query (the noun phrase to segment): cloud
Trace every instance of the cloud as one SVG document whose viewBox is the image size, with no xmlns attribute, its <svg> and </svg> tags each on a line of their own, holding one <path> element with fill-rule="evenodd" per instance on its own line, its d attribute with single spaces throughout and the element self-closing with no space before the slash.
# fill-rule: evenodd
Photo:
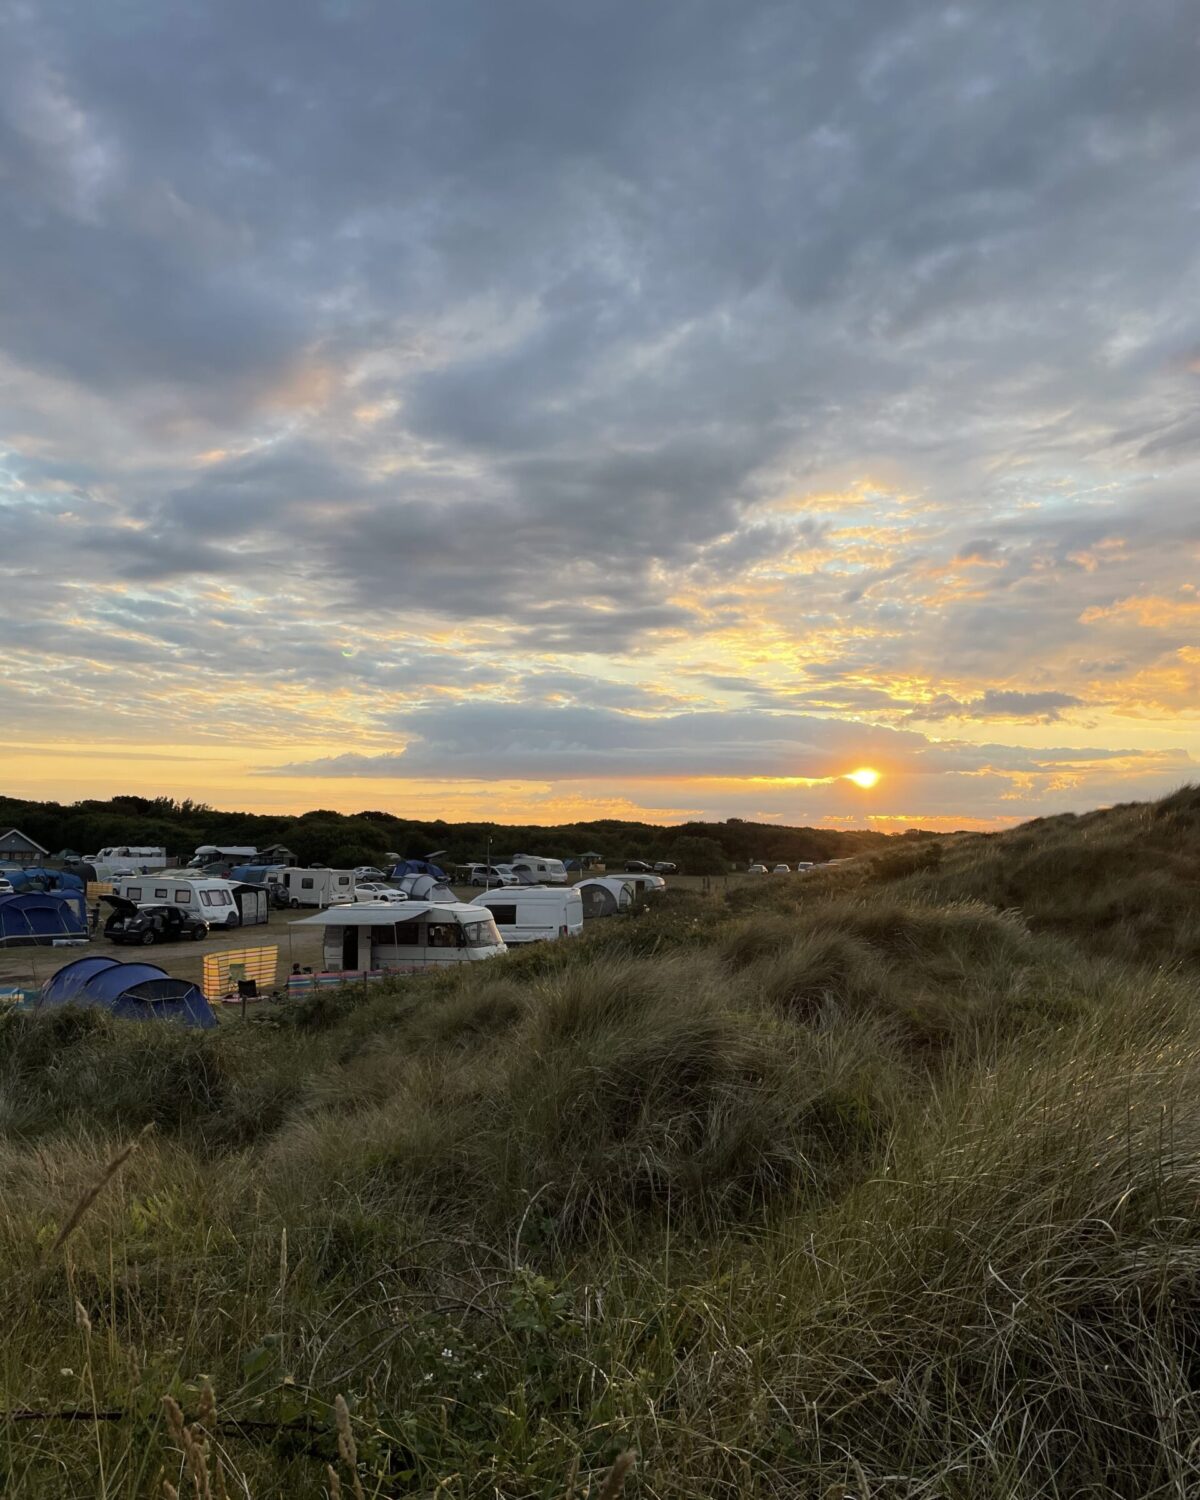
<svg viewBox="0 0 1200 1500">
<path fill-rule="evenodd" d="M 621 725 L 628 771 L 704 757 L 679 734 L 706 735 L 714 766 L 785 765 L 792 747 L 779 715 L 843 722 L 801 753 L 821 757 L 921 720 L 984 736 L 1005 721 L 1031 731 L 1085 706 L 1110 745 L 1154 745 L 1193 722 L 1190 585 L 1200 558 L 1195 392 L 1200 258 L 1187 209 L 1200 128 L 1184 0 L 1131 8 L 1112 0 L 1019 1 L 994 11 L 858 0 L 836 7 L 618 0 L 597 12 L 531 0 L 370 5 L 161 6 L 111 15 L 75 0 L 8 8 L 0 67 L 0 286 L 21 289 L 0 301 L 0 627 L 11 650 L 0 707 L 63 734 L 116 711 L 133 733 L 206 734 L 205 702 L 255 703 L 281 739 L 326 745 L 340 724 L 355 756 L 378 753 L 381 728 L 444 701 L 499 714 L 522 694 L 667 721 L 662 738 Z M 734 696 L 750 733 L 717 722 Z"/>
<path fill-rule="evenodd" d="M 947 696 L 941 696 L 911 711 L 906 717 L 908 721 L 934 721 L 942 719 L 999 719 L 1048 723 L 1060 720 L 1063 709 L 1081 707 L 1082 700 L 1069 694 L 1054 691 L 1026 692 L 1007 690 L 989 690 L 976 699 L 963 703 Z"/>
<path fill-rule="evenodd" d="M 1022 750 L 1011 747 L 933 742 L 914 732 L 858 725 L 806 715 L 752 712 L 692 712 L 645 716 L 612 709 L 524 702 L 463 703 L 416 709 L 399 717 L 394 728 L 403 748 L 381 754 L 348 753 L 269 769 L 265 774 L 432 777 L 445 776 L 573 782 L 598 777 L 638 779 L 739 778 L 814 780 L 840 777 L 860 764 L 872 764 L 892 775 L 969 771 L 991 766 L 1020 771 L 1114 758 L 1131 752 L 1112 750 Z"/>
</svg>

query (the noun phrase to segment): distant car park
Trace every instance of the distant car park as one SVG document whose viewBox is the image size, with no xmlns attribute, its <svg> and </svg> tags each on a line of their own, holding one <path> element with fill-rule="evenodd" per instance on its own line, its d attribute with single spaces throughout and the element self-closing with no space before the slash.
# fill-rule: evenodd
<svg viewBox="0 0 1200 1500">
<path fill-rule="evenodd" d="M 792 872 L 789 864 L 780 862 L 773 867 L 773 873 L 778 874 L 788 874 Z"/>
</svg>

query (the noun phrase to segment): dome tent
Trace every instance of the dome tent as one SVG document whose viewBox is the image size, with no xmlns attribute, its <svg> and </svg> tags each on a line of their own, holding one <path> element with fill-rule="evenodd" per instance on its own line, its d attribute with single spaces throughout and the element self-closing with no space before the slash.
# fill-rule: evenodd
<svg viewBox="0 0 1200 1500">
<path fill-rule="evenodd" d="M 67 871 L 51 870 L 39 867 L 26 867 L 19 870 L 12 868 L 5 873 L 17 893 L 41 891 L 84 891 L 85 883 L 79 874 Z"/>
<path fill-rule="evenodd" d="M 171 1021 L 191 1028 L 212 1029 L 219 1023 L 202 992 L 194 983 L 172 978 L 156 965 L 138 962 L 122 963 L 111 958 L 94 956 L 75 960 L 46 981 L 33 1005 L 34 1010 L 66 1005 L 102 1007 L 120 1019 L 147 1021 Z"/>
<path fill-rule="evenodd" d="M 58 938 L 86 938 L 88 932 L 86 906 L 82 891 L 43 892 L 31 890 L 0 897 L 0 947 L 8 945 L 47 944 Z"/>
</svg>

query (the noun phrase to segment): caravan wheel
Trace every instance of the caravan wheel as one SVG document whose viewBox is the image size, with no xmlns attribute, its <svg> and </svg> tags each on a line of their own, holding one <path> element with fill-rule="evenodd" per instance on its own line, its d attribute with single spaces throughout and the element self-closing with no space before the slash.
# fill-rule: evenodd
<svg viewBox="0 0 1200 1500">
<path fill-rule="evenodd" d="M 292 897 L 288 903 L 289 907 L 293 909 L 299 909 L 300 905 L 298 898 Z"/>
</svg>

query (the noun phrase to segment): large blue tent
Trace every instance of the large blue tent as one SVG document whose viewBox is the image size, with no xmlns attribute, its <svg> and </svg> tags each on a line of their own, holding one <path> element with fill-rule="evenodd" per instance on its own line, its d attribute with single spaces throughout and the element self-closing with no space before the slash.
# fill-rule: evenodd
<svg viewBox="0 0 1200 1500">
<path fill-rule="evenodd" d="M 85 891 L 85 881 L 80 875 L 69 871 L 30 867 L 26 868 L 7 868 L 2 872 L 18 893 L 36 891 Z"/>
<path fill-rule="evenodd" d="M 190 1027 L 210 1029 L 218 1025 L 216 1017 L 200 989 L 194 983 L 172 978 L 157 966 L 141 962 L 123 963 L 110 958 L 88 956 L 67 965 L 44 983 L 33 1009 L 69 1005 L 102 1007 L 121 1019 L 170 1021 Z"/>
<path fill-rule="evenodd" d="M 391 878 L 397 879 L 407 875 L 422 874 L 431 875 L 441 882 L 447 879 L 445 871 L 436 864 L 428 860 L 418 859 L 406 859 L 398 862 L 394 865 L 390 873 Z"/>
<path fill-rule="evenodd" d="M 39 892 L 29 891 L 0 897 L 0 946 L 10 945 L 47 944 L 58 938 L 86 938 L 88 932 L 86 903 L 82 891 Z"/>
</svg>

